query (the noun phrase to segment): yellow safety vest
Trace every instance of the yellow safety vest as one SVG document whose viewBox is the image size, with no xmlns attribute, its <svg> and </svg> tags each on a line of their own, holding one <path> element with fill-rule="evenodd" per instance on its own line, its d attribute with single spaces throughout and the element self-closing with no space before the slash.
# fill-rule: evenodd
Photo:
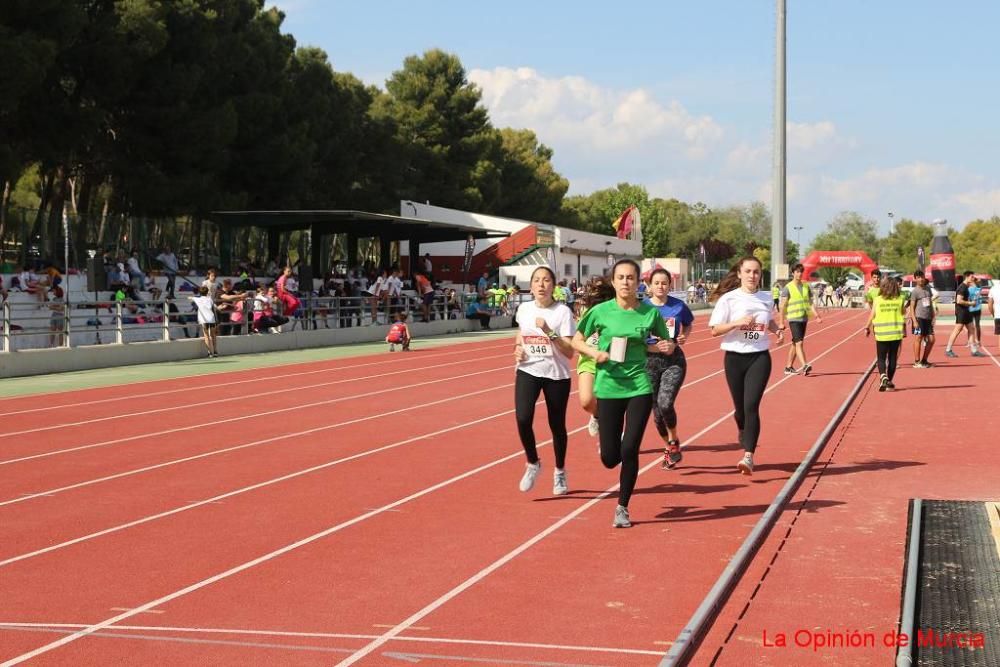
<svg viewBox="0 0 1000 667">
<path fill-rule="evenodd" d="M 873 297 L 874 316 L 872 324 L 876 341 L 884 341 L 901 340 L 903 336 L 903 316 L 902 312 L 903 300 L 902 296 L 891 299 L 887 299 L 876 293 Z"/>
<path fill-rule="evenodd" d="M 810 293 L 808 285 L 802 284 L 800 289 L 795 286 L 795 281 L 791 281 L 786 286 L 789 292 L 786 314 L 787 319 L 792 320 L 808 319 L 809 313 Z"/>
<path fill-rule="evenodd" d="M 772 286 L 772 298 L 775 300 L 779 300 L 780 296 L 780 287 L 776 284 Z"/>
</svg>

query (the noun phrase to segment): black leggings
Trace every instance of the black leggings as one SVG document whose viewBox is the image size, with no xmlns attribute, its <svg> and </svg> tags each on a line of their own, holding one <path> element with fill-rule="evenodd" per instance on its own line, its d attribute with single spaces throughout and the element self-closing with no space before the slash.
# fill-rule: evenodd
<svg viewBox="0 0 1000 667">
<path fill-rule="evenodd" d="M 649 354 L 647 358 L 646 369 L 652 383 L 655 400 L 652 411 L 655 425 L 660 436 L 665 439 L 669 436 L 667 428 L 677 428 L 677 415 L 674 404 L 686 376 L 687 367 L 685 355 L 678 349 L 672 355 L 656 354 Z"/>
<path fill-rule="evenodd" d="M 552 433 L 556 468 L 562 469 L 565 465 L 568 437 L 566 423 L 566 415 L 570 389 L 570 379 L 559 380 L 537 377 L 518 369 L 516 374 L 515 389 L 515 412 L 518 431 L 528 462 L 537 464 L 538 460 L 533 424 L 536 403 L 540 393 L 544 393 L 550 429 Z"/>
<path fill-rule="evenodd" d="M 653 394 L 644 394 L 622 399 L 606 399 L 598 398 L 597 416 L 600 429 L 600 439 L 601 461 L 609 469 L 621 464 L 619 496 L 619 505 L 627 507 L 638 477 L 640 447 L 653 402 Z"/>
<path fill-rule="evenodd" d="M 745 451 L 753 453 L 757 446 L 761 428 L 759 409 L 772 367 L 770 353 L 766 351 L 747 353 L 738 353 L 726 350 L 724 361 L 725 374 L 734 405 L 734 418 L 740 433 L 740 443 Z"/>
<path fill-rule="evenodd" d="M 876 341 L 877 364 L 880 375 L 886 375 L 891 382 L 896 372 L 898 354 L 901 344 L 901 340 L 889 340 L 887 341 Z"/>
</svg>

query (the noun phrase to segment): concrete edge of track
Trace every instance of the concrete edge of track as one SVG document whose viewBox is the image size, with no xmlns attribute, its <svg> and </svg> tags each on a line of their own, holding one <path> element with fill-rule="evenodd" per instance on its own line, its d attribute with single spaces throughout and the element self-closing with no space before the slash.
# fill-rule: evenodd
<svg viewBox="0 0 1000 667">
<path fill-rule="evenodd" d="M 899 632 L 911 637 L 915 636 L 915 621 L 917 590 L 919 578 L 919 566 L 922 514 L 922 499 L 911 499 L 910 514 L 910 530 L 907 548 L 904 582 L 904 593 Z M 898 667 L 909 667 L 913 664 L 912 653 L 912 643 L 901 643 L 894 664 Z"/>
<path fill-rule="evenodd" d="M 255 368 L 271 367 L 384 353 L 388 347 L 381 341 L 375 341 L 290 350 L 284 350 L 224 356 L 215 359 L 203 358 L 48 373 L 26 376 L 4 378 L 0 385 L 0 399 L 31 395 L 135 383 L 139 382 L 203 376 Z M 512 336 L 517 332 L 513 327 L 480 332 L 476 331 L 454 334 L 444 334 L 420 338 L 415 341 L 419 348 L 434 348 L 446 345 L 481 342 Z"/>
<path fill-rule="evenodd" d="M 794 474 L 790 477 L 760 518 L 685 626 L 674 641 L 670 650 L 659 663 L 660 667 L 675 667 L 689 662 L 756 554 L 783 510 L 802 482 L 865 384 L 876 364 L 873 360 L 798 466 Z"/>
</svg>

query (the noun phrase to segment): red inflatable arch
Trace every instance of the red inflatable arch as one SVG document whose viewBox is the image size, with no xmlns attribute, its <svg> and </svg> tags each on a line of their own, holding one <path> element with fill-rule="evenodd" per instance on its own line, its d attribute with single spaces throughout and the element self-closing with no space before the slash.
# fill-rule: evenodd
<svg viewBox="0 0 1000 667">
<path fill-rule="evenodd" d="M 808 280 L 813 271 L 822 267 L 836 267 L 840 268 L 855 267 L 859 268 L 863 271 L 866 282 L 870 282 L 872 272 L 879 267 L 866 253 L 859 251 L 814 251 L 801 261 L 805 268 L 803 279 Z"/>
</svg>

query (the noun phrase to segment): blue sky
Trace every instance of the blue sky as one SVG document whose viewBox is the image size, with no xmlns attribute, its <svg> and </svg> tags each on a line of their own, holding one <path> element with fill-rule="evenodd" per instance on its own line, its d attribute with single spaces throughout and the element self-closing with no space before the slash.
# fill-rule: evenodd
<svg viewBox="0 0 1000 667">
<path fill-rule="evenodd" d="M 380 86 L 407 56 L 438 47 L 459 56 L 497 126 L 529 127 L 555 151 L 554 166 L 571 181 L 571 193 L 582 194 L 623 181 L 644 184 L 652 195 L 722 206 L 770 199 L 774 60 L 775 2 L 764 0 L 593 2 L 589 0 L 508 0 L 504 3 L 440 0 L 421 3 L 396 1 L 277 0 L 286 17 L 284 27 L 300 44 L 324 48 L 334 68 Z M 888 228 L 888 214 L 927 221 L 943 216 L 959 228 L 972 219 L 1000 213 L 999 53 L 994 32 L 1000 23 L 1000 2 L 788 0 L 788 228 L 801 224 L 805 243 L 842 209 L 858 211 Z"/>
</svg>

